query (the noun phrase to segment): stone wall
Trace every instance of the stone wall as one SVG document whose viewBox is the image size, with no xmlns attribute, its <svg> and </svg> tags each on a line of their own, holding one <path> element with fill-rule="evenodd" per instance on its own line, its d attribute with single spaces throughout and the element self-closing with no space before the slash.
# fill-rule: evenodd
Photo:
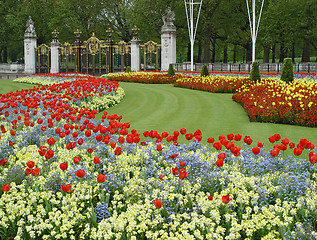
<svg viewBox="0 0 317 240">
<path fill-rule="evenodd" d="M 22 74 L 24 73 L 24 69 L 25 65 L 20 63 L 10 63 L 12 64 L 5 63 L 1 63 L 0 66 L 0 74 Z"/>
</svg>

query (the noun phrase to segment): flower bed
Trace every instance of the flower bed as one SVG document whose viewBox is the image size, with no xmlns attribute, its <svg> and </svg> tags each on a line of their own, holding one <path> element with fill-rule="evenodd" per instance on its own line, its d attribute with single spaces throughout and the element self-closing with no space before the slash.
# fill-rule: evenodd
<svg viewBox="0 0 317 240">
<path fill-rule="evenodd" d="M 117 82 L 112 82 L 103 78 L 97 78 L 87 75 L 70 73 L 64 74 L 57 73 L 59 74 L 35 74 L 13 80 L 13 81 L 41 85 L 54 85 L 41 88 L 34 90 L 29 90 L 31 95 L 35 94 L 31 92 L 36 92 L 39 98 L 41 94 L 49 95 L 49 98 L 53 98 L 57 96 L 51 94 L 58 94 L 58 98 L 60 98 L 68 103 L 70 107 L 95 109 L 99 111 L 106 109 L 120 102 L 125 95 L 124 91 Z M 20 95 L 20 93 L 15 94 L 11 93 L 9 95 Z M 5 99 L 8 95 L 3 95 Z"/>
<path fill-rule="evenodd" d="M 245 77 L 225 76 L 215 75 L 217 76 L 199 77 L 195 77 L 187 75 L 185 75 L 175 81 L 174 86 L 187 88 L 206 91 L 218 93 L 231 93 L 235 92 L 240 88 L 245 85 L 251 85 L 249 78 Z"/>
<path fill-rule="evenodd" d="M 148 140 L 140 143 L 140 135 L 127 123 L 121 123 L 122 116 L 103 114 L 101 121 L 93 118 L 97 110 L 71 107 L 69 103 L 79 104 L 84 98 L 115 91 L 118 83 L 91 79 L 45 86 L 0 96 L 1 121 L 0 144 L 0 239 L 184 239 L 316 239 L 317 203 L 317 179 L 315 146 L 304 138 L 297 145 L 276 134 L 268 138 L 269 143 L 254 143 L 251 137 L 234 134 L 204 139 L 200 130 L 190 134 L 183 128 L 172 133 L 152 131 L 142 133 Z M 292 147 L 295 157 L 281 158 L 282 151 Z M 179 145 L 177 140 L 184 136 L 190 143 Z"/>
<path fill-rule="evenodd" d="M 278 79 L 264 79 L 255 85 L 243 88 L 242 88 L 240 92 L 234 94 L 232 98 L 243 106 L 245 110 L 248 114 L 251 121 L 281 123 L 312 127 L 317 127 L 317 86 L 316 82 L 312 81 L 299 80 L 292 83 L 293 84 L 288 84 Z"/>
<path fill-rule="evenodd" d="M 132 72 L 128 73 L 124 73 L 108 74 L 101 76 L 106 78 L 111 81 L 133 82 L 139 83 L 156 84 L 170 84 L 172 83 L 181 76 L 180 74 L 176 74 L 173 76 L 169 76 L 165 73 L 142 72 L 141 72 Z"/>
</svg>

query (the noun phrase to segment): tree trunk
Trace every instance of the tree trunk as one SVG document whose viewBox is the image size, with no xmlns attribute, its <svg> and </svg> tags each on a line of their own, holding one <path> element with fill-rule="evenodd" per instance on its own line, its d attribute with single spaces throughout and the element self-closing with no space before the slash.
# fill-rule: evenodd
<svg viewBox="0 0 317 240">
<path fill-rule="evenodd" d="M 201 63 L 202 55 L 202 43 L 200 39 L 198 42 L 198 54 L 197 63 Z"/>
<path fill-rule="evenodd" d="M 284 42 L 281 42 L 280 47 L 280 53 L 279 62 L 283 62 L 285 57 L 287 56 L 287 54 L 288 48 L 286 48 Z"/>
<path fill-rule="evenodd" d="M 213 39 L 212 42 L 212 57 L 211 62 L 214 63 L 215 63 L 216 48 L 216 39 Z"/>
<path fill-rule="evenodd" d="M 227 43 L 225 43 L 223 51 L 223 63 L 228 63 L 228 50 Z"/>
<path fill-rule="evenodd" d="M 308 39 L 304 39 L 304 44 L 302 56 L 302 62 L 310 62 L 310 40 Z"/>
<path fill-rule="evenodd" d="M 265 45 L 264 48 L 263 63 L 269 63 L 269 61 L 270 47 L 267 45 Z"/>
<path fill-rule="evenodd" d="M 204 36 L 204 45 L 203 54 L 204 54 L 203 58 L 203 62 L 205 63 L 209 63 L 210 61 L 210 44 L 211 34 L 210 27 L 211 26 L 207 25 L 206 30 Z"/>
<path fill-rule="evenodd" d="M 292 47 L 291 51 L 292 57 L 291 55 L 292 59 L 292 62 L 295 62 L 295 42 L 292 42 Z"/>
<path fill-rule="evenodd" d="M 4 62 L 2 60 L 2 48 L 0 48 L 0 63 Z"/>
<path fill-rule="evenodd" d="M 246 62 L 252 62 L 252 49 L 250 44 L 249 43 L 246 47 Z"/>
<path fill-rule="evenodd" d="M 7 63 L 7 48 L 6 45 L 3 49 L 2 60 L 3 58 L 3 63 Z"/>
<path fill-rule="evenodd" d="M 189 41 L 188 45 L 187 49 L 188 47 L 187 56 L 187 61 L 190 62 L 191 60 L 191 45 Z"/>
<path fill-rule="evenodd" d="M 234 45 L 233 54 L 233 63 L 236 63 L 237 53 L 237 47 L 238 46 Z"/>
<path fill-rule="evenodd" d="M 275 63 L 275 57 L 276 59 L 275 55 L 276 51 L 276 46 L 275 43 L 272 47 L 272 63 Z"/>
</svg>

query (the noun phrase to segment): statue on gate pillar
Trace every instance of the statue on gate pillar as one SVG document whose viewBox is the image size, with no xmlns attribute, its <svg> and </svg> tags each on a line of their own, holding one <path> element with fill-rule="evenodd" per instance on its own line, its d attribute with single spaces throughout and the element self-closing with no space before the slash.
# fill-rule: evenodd
<svg viewBox="0 0 317 240">
<path fill-rule="evenodd" d="M 164 24 L 162 27 L 161 32 L 161 71 L 167 71 L 169 67 L 169 64 L 176 63 L 176 28 L 173 22 L 175 19 L 175 13 L 170 9 L 172 8 L 168 7 L 165 14 L 162 17 Z"/>
<path fill-rule="evenodd" d="M 169 6 L 166 11 L 165 15 L 163 15 L 162 19 L 164 23 L 164 26 L 169 26 L 169 27 L 173 26 L 175 27 L 173 23 L 173 22 L 175 19 L 175 14 L 171 9 Z"/>
<path fill-rule="evenodd" d="M 36 73 L 35 72 L 35 57 L 36 59 L 35 53 L 35 49 L 37 46 L 37 38 L 35 30 L 33 21 L 31 17 L 31 15 L 28 20 L 27 20 L 25 33 L 24 36 L 24 55 L 25 69 L 25 73 L 30 74 Z"/>
</svg>

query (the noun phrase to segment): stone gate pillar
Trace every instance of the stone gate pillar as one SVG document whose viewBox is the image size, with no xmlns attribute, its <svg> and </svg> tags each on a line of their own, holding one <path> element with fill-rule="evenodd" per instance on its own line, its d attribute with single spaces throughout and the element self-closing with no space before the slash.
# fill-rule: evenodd
<svg viewBox="0 0 317 240">
<path fill-rule="evenodd" d="M 139 71 L 140 69 L 140 42 L 142 42 L 138 39 L 138 35 L 139 27 L 138 29 L 135 25 L 132 29 L 133 36 L 131 42 L 131 70 L 134 71 Z"/>
<path fill-rule="evenodd" d="M 37 37 L 35 31 L 34 24 L 30 16 L 26 24 L 27 29 L 25 30 L 24 39 L 24 54 L 25 70 L 24 70 L 26 74 L 32 74 L 36 72 L 36 60 L 35 49 L 37 46 Z"/>
<path fill-rule="evenodd" d="M 173 11 L 172 12 L 170 8 L 168 8 L 166 13 L 162 18 L 164 25 L 162 26 L 161 35 L 161 71 L 167 71 L 169 67 L 169 64 L 176 63 L 176 28 L 173 23 L 175 19 L 175 15 Z"/>
<path fill-rule="evenodd" d="M 50 45 L 51 47 L 51 66 L 50 73 L 59 73 L 59 49 L 60 43 L 57 38 L 57 37 L 59 33 L 55 29 L 52 33 L 53 35 L 53 39 Z"/>
</svg>

